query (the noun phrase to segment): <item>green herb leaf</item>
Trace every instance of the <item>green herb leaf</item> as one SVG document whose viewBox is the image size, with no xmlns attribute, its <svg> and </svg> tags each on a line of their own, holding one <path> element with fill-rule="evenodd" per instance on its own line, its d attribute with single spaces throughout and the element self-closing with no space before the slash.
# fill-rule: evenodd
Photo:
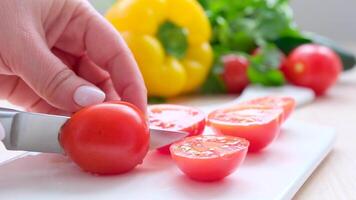
<svg viewBox="0 0 356 200">
<path fill-rule="evenodd" d="M 167 101 L 165 98 L 161 97 L 148 97 L 148 103 L 151 104 L 157 104 L 166 103 Z"/>
<path fill-rule="evenodd" d="M 158 31 L 157 36 L 161 42 L 163 46 L 166 51 L 166 53 L 179 59 L 183 58 L 186 54 L 188 47 L 187 34 L 185 30 L 171 22 L 167 21 L 161 25 Z"/>
<path fill-rule="evenodd" d="M 266 86 L 280 86 L 285 84 L 285 80 L 284 76 L 281 71 L 280 71 L 276 69 L 267 71 L 268 72 L 261 72 L 252 67 L 249 67 L 247 71 L 250 82 L 254 84 L 260 84 Z"/>
<path fill-rule="evenodd" d="M 226 88 L 223 81 L 221 77 L 222 70 L 222 66 L 221 64 L 219 65 L 217 61 L 218 66 L 212 68 L 215 70 L 210 71 L 210 72 L 206 80 L 199 91 L 204 94 L 209 94 L 226 93 Z"/>
<path fill-rule="evenodd" d="M 249 58 L 250 64 L 248 70 L 248 76 L 251 83 L 256 84 L 260 84 L 268 86 L 277 86 L 284 85 L 285 81 L 283 73 L 279 70 L 280 64 L 281 66 L 282 55 L 279 49 L 273 44 L 270 43 L 265 46 L 261 47 L 259 53 Z"/>
<path fill-rule="evenodd" d="M 257 46 L 262 48 L 262 53 L 256 56 L 249 57 L 250 64 L 249 77 L 252 83 L 267 85 L 282 85 L 285 81 L 282 73 L 278 70 L 281 54 L 279 50 L 272 42 L 283 36 L 292 35 L 296 36 L 300 34 L 293 20 L 293 14 L 287 0 L 199 0 L 206 11 L 213 29 L 213 36 L 211 42 L 214 51 L 215 61 L 212 71 L 221 71 L 220 56 L 231 53 L 239 53 L 250 54 Z M 209 77 L 203 87 L 203 91 L 211 92 L 222 91 L 221 80 L 214 72 L 211 72 Z"/>
</svg>

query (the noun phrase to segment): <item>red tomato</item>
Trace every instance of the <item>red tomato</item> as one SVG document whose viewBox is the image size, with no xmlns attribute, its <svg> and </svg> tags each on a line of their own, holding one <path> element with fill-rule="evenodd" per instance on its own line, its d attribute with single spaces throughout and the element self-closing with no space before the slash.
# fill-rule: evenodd
<svg viewBox="0 0 356 200">
<path fill-rule="evenodd" d="M 159 105 L 150 105 L 148 111 L 150 127 L 152 128 L 161 129 L 180 131 L 184 131 L 190 134 L 188 136 L 198 135 L 203 133 L 205 126 L 206 121 L 205 120 L 205 114 L 201 111 L 195 108 L 185 106 L 166 104 L 161 104 Z M 169 148 L 170 145 L 157 149 L 162 153 L 168 154 L 170 153 Z"/>
<path fill-rule="evenodd" d="M 287 62 L 282 69 L 288 81 L 296 85 L 310 88 L 314 90 L 317 95 L 321 95 L 325 93 L 337 80 L 342 68 L 342 64 L 340 58 L 334 51 L 327 47 L 314 44 L 306 44 L 300 46 L 293 50 L 291 54 L 288 57 Z"/>
<path fill-rule="evenodd" d="M 268 106 L 264 107 L 257 105 L 248 105 L 244 104 L 233 107 L 221 109 L 214 111 L 208 115 L 208 123 L 215 132 L 219 134 L 230 135 L 239 137 L 247 139 L 250 143 L 249 151 L 254 152 L 259 151 L 266 147 L 277 137 L 279 133 L 280 117 L 284 111 L 278 108 L 273 108 Z"/>
<path fill-rule="evenodd" d="M 136 165 L 140 164 L 147 153 L 149 146 L 149 130 L 143 113 L 131 104 L 122 102 L 117 102 L 113 103 L 105 103 L 92 106 L 85 108 L 74 114 L 62 128 L 59 138 L 61 144 L 66 154 L 85 171 L 100 174 L 116 174 L 125 172 L 133 169 Z"/>
<path fill-rule="evenodd" d="M 244 104 L 258 105 L 270 107 L 274 107 L 283 109 L 283 114 L 281 118 L 281 123 L 282 123 L 289 118 L 290 114 L 294 111 L 296 103 L 294 99 L 294 98 L 289 97 L 273 96 L 265 96 L 267 97 L 263 97 L 250 100 L 243 103 Z"/>
<path fill-rule="evenodd" d="M 195 136 L 186 138 L 182 141 L 174 144 L 170 147 L 171 155 L 173 159 L 181 170 L 192 179 L 203 181 L 215 181 L 223 178 L 234 172 L 242 163 L 245 159 L 249 144 L 247 140 L 241 138 L 229 136 L 201 135 L 203 136 Z"/>
<path fill-rule="evenodd" d="M 228 93 L 241 93 L 245 87 L 249 84 L 249 80 L 247 75 L 248 61 L 247 59 L 243 57 L 238 55 L 231 54 L 222 57 L 222 61 L 224 66 L 224 70 L 222 76 L 222 78 L 225 84 Z"/>
</svg>

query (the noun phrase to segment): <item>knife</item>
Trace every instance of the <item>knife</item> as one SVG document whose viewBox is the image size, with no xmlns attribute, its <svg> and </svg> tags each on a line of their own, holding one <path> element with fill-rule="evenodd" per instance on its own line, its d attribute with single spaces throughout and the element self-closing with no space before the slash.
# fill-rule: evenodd
<svg viewBox="0 0 356 200">
<path fill-rule="evenodd" d="M 2 124 L 4 133 L 3 143 L 8 150 L 15 150 L 39 152 L 50 153 L 63 153 L 63 149 L 61 147 L 58 140 L 58 135 L 62 126 L 63 126 L 66 121 L 70 119 L 70 117 L 26 112 L 5 108 L 0 108 L 0 130 Z M 185 132 L 154 129 L 150 129 L 150 150 L 156 149 L 180 140 L 189 135 Z"/>
</svg>

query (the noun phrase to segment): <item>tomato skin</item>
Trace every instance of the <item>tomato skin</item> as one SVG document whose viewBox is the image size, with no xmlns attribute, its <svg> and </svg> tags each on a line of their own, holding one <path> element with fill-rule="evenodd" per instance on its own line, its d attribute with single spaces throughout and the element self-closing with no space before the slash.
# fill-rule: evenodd
<svg viewBox="0 0 356 200">
<path fill-rule="evenodd" d="M 283 110 L 278 108 L 274 108 L 269 106 L 249 105 L 244 104 L 229 108 L 219 109 L 214 111 L 208 115 L 208 125 L 212 128 L 215 133 L 225 135 L 229 135 L 244 138 L 250 142 L 249 152 L 256 152 L 260 151 L 270 145 L 279 134 L 280 130 L 280 122 Z M 247 113 L 249 114 L 242 114 Z M 236 118 L 237 120 L 233 119 Z"/>
<path fill-rule="evenodd" d="M 176 105 L 168 104 L 158 104 L 149 106 L 148 111 L 150 126 L 151 128 L 162 129 L 187 132 L 189 136 L 199 135 L 203 133 L 206 123 L 205 114 L 201 111 L 197 109 L 192 107 Z M 158 149 L 159 152 L 165 154 L 170 154 L 170 144 L 165 146 Z"/>
<path fill-rule="evenodd" d="M 231 54 L 222 57 L 222 61 L 224 66 L 224 70 L 222 76 L 222 78 L 225 84 L 228 93 L 241 93 L 245 87 L 247 87 L 249 83 L 249 80 L 247 74 L 247 69 L 249 64 L 247 59 L 245 57 L 237 55 Z"/>
<path fill-rule="evenodd" d="M 73 115 L 62 128 L 59 137 L 60 143 L 67 155 L 85 171 L 97 174 L 107 175 L 108 174 L 118 174 L 126 172 L 132 169 L 137 165 L 141 163 L 148 151 L 149 145 L 149 130 L 143 113 L 133 105 L 123 102 L 116 102 L 114 103 L 104 103 L 84 108 Z"/>
<path fill-rule="evenodd" d="M 280 96 L 264 96 L 266 97 L 262 97 L 243 102 L 243 104 L 252 105 L 257 105 L 274 108 L 279 108 L 283 109 L 283 114 L 280 119 L 281 123 L 285 122 L 289 117 L 294 110 L 296 105 L 296 101 L 292 97 Z"/>
<path fill-rule="evenodd" d="M 319 45 L 313 44 L 306 44 L 300 46 L 293 50 L 289 56 L 285 65 L 283 65 L 282 70 L 286 77 L 288 81 L 296 85 L 310 88 L 319 96 L 324 94 L 337 80 L 342 68 L 342 64 L 340 58 L 334 51 L 327 47 Z"/>
<path fill-rule="evenodd" d="M 189 177 L 195 180 L 202 181 L 216 181 L 221 179 L 229 175 L 235 171 L 243 162 L 246 156 L 248 149 L 249 143 L 246 139 L 228 136 L 202 135 L 198 136 L 189 137 L 180 142 L 174 144 L 170 147 L 172 159 L 173 159 L 181 171 L 185 173 Z M 185 153 L 183 147 L 192 142 L 197 142 L 197 139 L 203 139 L 210 138 L 213 140 L 217 138 L 223 139 L 227 141 L 238 140 L 240 146 L 235 149 L 223 154 L 211 156 L 190 155 Z M 204 146 L 204 142 L 199 143 Z M 221 145 L 225 145 L 222 142 Z M 238 144 L 234 144 L 235 146 Z"/>
</svg>

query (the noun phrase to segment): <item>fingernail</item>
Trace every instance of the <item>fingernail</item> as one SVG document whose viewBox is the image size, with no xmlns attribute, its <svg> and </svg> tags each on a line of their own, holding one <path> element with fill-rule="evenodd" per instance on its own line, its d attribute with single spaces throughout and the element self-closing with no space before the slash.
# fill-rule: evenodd
<svg viewBox="0 0 356 200">
<path fill-rule="evenodd" d="M 0 141 L 4 139 L 5 137 L 5 131 L 2 125 L 0 123 Z"/>
<path fill-rule="evenodd" d="M 82 86 L 78 88 L 77 88 L 74 94 L 74 100 L 78 105 L 83 107 L 92 105 L 96 104 L 101 103 L 105 100 L 105 93 L 99 89 L 91 86 Z"/>
</svg>

